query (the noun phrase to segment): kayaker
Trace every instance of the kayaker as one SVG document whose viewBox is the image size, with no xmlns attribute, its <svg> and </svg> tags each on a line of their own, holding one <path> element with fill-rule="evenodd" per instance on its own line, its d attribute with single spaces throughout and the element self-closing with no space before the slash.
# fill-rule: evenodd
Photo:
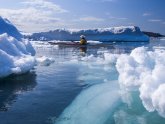
<svg viewBox="0 0 165 124">
<path fill-rule="evenodd" d="M 86 45 L 87 44 L 87 40 L 86 40 L 84 35 L 81 35 L 80 38 L 80 44 L 82 45 Z"/>
</svg>

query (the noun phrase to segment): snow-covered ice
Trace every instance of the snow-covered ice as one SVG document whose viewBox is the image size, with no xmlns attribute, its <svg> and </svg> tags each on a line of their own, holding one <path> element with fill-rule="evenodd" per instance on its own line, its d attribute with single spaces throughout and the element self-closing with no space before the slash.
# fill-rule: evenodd
<svg viewBox="0 0 165 124">
<path fill-rule="evenodd" d="M 42 56 L 37 58 L 36 57 L 37 64 L 44 66 L 48 66 L 56 61 L 52 58 L 44 56 Z"/>
<path fill-rule="evenodd" d="M 33 68 L 36 62 L 34 57 L 31 55 L 34 55 L 35 51 L 34 51 L 33 47 L 31 47 L 29 43 L 25 44 L 24 41 L 19 41 L 16 39 L 7 35 L 8 34 L 4 34 L 0 35 L 0 69 L 0 77 L 4 77 L 9 75 L 12 74 L 19 74 L 24 73 L 28 71 Z"/>
<path fill-rule="evenodd" d="M 126 55 L 126 54 L 119 56 L 116 66 L 119 73 L 119 80 L 121 88 L 124 89 L 130 90 L 139 89 L 140 93 L 140 97 L 144 106 L 149 112 L 156 111 L 163 117 L 165 117 L 165 101 L 163 93 L 165 90 L 165 78 L 164 74 L 165 66 L 165 50 L 160 50 L 156 49 L 155 51 L 148 51 L 146 47 L 141 47 L 133 50 L 130 55 Z"/>
<path fill-rule="evenodd" d="M 23 38 L 23 36 L 13 24 L 7 19 L 5 19 L 0 16 L 0 34 L 7 33 L 8 35 L 13 37 L 18 40 L 22 40 L 20 39 Z"/>
<path fill-rule="evenodd" d="M 22 36 L 16 28 L 15 26 L 6 19 L 3 19 L 1 16 L 0 18 L 0 78 L 5 77 L 11 74 L 21 74 L 27 72 L 35 66 L 36 61 L 34 57 L 35 53 L 35 51 L 30 42 L 27 40 L 22 39 Z"/>
<path fill-rule="evenodd" d="M 86 36 L 87 40 L 102 41 L 138 41 L 136 42 L 143 41 L 149 41 L 149 37 L 145 35 L 141 32 L 139 27 L 133 26 L 123 26 L 119 27 L 94 29 L 79 30 L 75 30 L 57 29 L 53 31 L 45 32 L 35 33 L 31 35 L 27 36 L 28 37 L 33 40 L 46 40 L 50 41 L 50 40 L 75 41 L 79 41 L 80 37 L 82 34 Z"/>
</svg>

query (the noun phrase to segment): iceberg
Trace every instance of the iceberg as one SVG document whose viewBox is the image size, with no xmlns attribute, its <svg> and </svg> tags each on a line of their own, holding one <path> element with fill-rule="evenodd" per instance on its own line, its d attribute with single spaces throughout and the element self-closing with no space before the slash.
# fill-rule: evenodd
<svg viewBox="0 0 165 124">
<path fill-rule="evenodd" d="M 165 87 L 165 78 L 164 74 L 165 66 L 165 50 L 157 49 L 153 51 L 149 51 L 144 47 L 140 47 L 133 50 L 130 55 L 124 54 L 119 56 L 116 65 L 116 67 L 119 73 L 119 81 L 121 89 L 126 89 L 127 91 L 136 90 L 138 89 L 140 93 L 140 97 L 142 101 L 144 107 L 150 112 L 156 111 L 160 114 L 159 115 L 165 118 L 165 101 L 164 97 Z"/>
<path fill-rule="evenodd" d="M 10 75 L 11 74 L 20 74 L 25 73 L 32 69 L 35 66 L 36 62 L 35 57 L 34 59 L 35 51 L 31 44 L 28 40 L 22 39 L 23 37 L 20 33 L 15 26 L 6 19 L 3 19 L 1 16 L 0 19 L 0 78 L 2 78 Z"/>
<path fill-rule="evenodd" d="M 102 41 L 102 42 L 105 41 L 139 41 L 137 42 L 141 41 L 144 42 L 149 41 L 149 37 L 141 32 L 140 28 L 135 26 L 120 26 L 122 27 L 105 28 L 93 29 L 81 30 L 77 30 L 69 29 L 71 30 L 61 29 L 57 29 L 53 31 L 46 32 L 34 33 L 30 35 L 26 36 L 26 38 L 28 38 L 32 40 L 44 40 L 48 41 L 52 40 L 69 41 L 77 41 L 80 39 L 80 35 L 85 35 L 87 39 L 87 40 Z"/>
<path fill-rule="evenodd" d="M 0 15 L 0 34 L 7 33 L 8 35 L 13 37 L 18 40 L 22 40 L 20 39 L 23 38 L 23 36 L 18 30 L 8 19 L 3 19 Z"/>
</svg>

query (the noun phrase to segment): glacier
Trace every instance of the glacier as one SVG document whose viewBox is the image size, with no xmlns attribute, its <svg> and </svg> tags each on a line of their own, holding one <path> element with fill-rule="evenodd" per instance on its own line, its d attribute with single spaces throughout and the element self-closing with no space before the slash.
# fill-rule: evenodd
<svg viewBox="0 0 165 124">
<path fill-rule="evenodd" d="M 53 31 L 45 32 L 35 33 L 25 36 L 27 38 L 33 40 L 37 40 L 48 41 L 52 40 L 69 41 L 77 41 L 80 39 L 80 35 L 85 35 L 88 41 L 89 40 L 106 42 L 111 41 L 138 41 L 145 42 L 149 41 L 149 37 L 142 33 L 139 27 L 133 26 L 123 26 L 119 27 L 106 28 L 92 29 L 88 29 L 84 30 L 72 29 L 68 30 L 64 29 L 57 29 Z"/>
<path fill-rule="evenodd" d="M 1 17 L 0 18 L 0 78 L 2 78 L 8 76 L 12 74 L 20 74 L 25 73 L 32 69 L 35 66 L 36 62 L 34 55 L 35 55 L 35 51 L 31 44 L 28 40 L 23 39 L 23 37 L 21 33 L 18 30 L 10 21 Z"/>
</svg>

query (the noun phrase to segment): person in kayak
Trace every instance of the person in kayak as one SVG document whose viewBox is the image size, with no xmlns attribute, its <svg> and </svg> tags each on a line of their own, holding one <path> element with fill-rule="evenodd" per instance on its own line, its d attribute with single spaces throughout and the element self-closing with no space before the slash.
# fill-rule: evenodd
<svg viewBox="0 0 165 124">
<path fill-rule="evenodd" d="M 80 38 L 80 44 L 82 45 L 86 45 L 87 44 L 87 40 L 86 40 L 84 35 L 81 35 Z"/>
</svg>

